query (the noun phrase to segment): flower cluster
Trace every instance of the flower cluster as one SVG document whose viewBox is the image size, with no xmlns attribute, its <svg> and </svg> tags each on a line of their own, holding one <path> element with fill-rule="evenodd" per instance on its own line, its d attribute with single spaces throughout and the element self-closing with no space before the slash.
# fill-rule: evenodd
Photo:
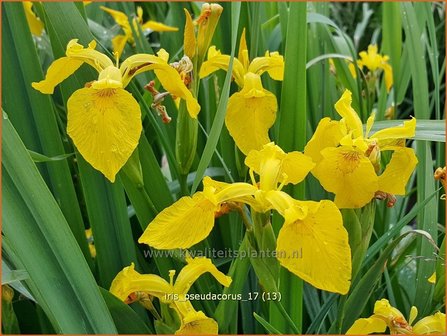
<svg viewBox="0 0 447 336">
<path fill-rule="evenodd" d="M 326 117 L 320 121 L 315 132 L 305 148 L 305 154 L 311 156 L 316 165 L 312 173 L 326 190 L 335 194 L 335 202 L 339 208 L 359 208 L 364 206 L 374 198 L 391 198 L 391 206 L 393 202 L 392 195 L 405 195 L 405 187 L 417 163 L 417 159 L 413 149 L 405 147 L 405 139 L 413 137 L 415 133 L 416 123 L 416 118 L 404 122 L 402 126 L 387 128 L 370 134 L 374 121 L 374 113 L 370 116 L 364 129 L 359 116 L 351 106 L 351 92 L 346 90 L 334 107 L 342 119 L 337 122 Z M 392 157 L 387 166 L 383 169 L 381 163 L 381 154 L 384 150 L 392 152 Z"/>
<path fill-rule="evenodd" d="M 242 182 L 229 184 L 215 181 L 208 177 L 203 180 L 204 191 L 195 193 L 192 197 L 186 196 L 161 212 L 149 225 L 138 242 L 160 249 L 189 248 L 207 237 L 214 226 L 215 214 L 220 212 L 223 206 L 237 207 L 241 204 L 249 205 L 254 212 L 263 213 L 275 210 L 285 219 L 278 236 L 277 249 L 286 253 L 278 253 L 279 262 L 292 272 L 319 288 L 344 294 L 348 292 L 350 286 L 351 258 L 347 232 L 344 228 L 340 212 L 333 202 L 325 200 L 318 202 L 296 200 L 281 190 L 286 184 L 296 184 L 302 181 L 315 165 L 310 158 L 299 152 L 284 153 L 276 144 L 268 143 L 261 151 L 251 150 L 244 163 L 249 167 L 252 184 Z M 293 258 L 297 242 L 302 247 L 302 258 Z M 255 172 L 260 177 L 258 182 L 255 177 Z M 327 272 L 332 273 L 331 277 L 326 276 Z"/>
<path fill-rule="evenodd" d="M 417 308 L 413 306 L 411 309 L 408 322 L 399 310 L 391 306 L 388 300 L 383 299 L 376 302 L 374 308 L 374 313 L 371 317 L 358 319 L 348 331 L 346 334 L 359 335 L 364 335 L 374 333 L 384 333 L 388 327 L 391 334 L 440 334 L 446 331 L 446 318 L 444 313 L 438 312 L 431 316 L 424 317 L 415 324 L 412 325 L 418 314 Z"/>
<path fill-rule="evenodd" d="M 186 258 L 187 265 L 180 272 L 174 282 L 175 271 L 171 270 L 169 274 L 170 282 L 157 275 L 149 274 L 141 274 L 136 271 L 133 263 L 129 266 L 125 268 L 116 276 L 111 285 L 110 292 L 126 303 L 139 302 L 155 314 L 157 314 L 152 304 L 153 297 L 158 298 L 162 303 L 167 304 L 176 312 L 180 320 L 180 325 L 176 333 L 188 335 L 195 334 L 218 334 L 218 326 L 216 321 L 208 317 L 201 311 L 196 311 L 190 301 L 184 297 L 198 278 L 205 273 L 209 273 L 223 286 L 228 287 L 231 283 L 231 278 L 222 273 L 206 258 Z"/>
</svg>

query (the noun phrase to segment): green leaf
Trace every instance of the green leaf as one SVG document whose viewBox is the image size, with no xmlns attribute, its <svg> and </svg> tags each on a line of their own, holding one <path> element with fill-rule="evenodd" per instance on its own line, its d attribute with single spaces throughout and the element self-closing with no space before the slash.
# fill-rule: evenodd
<svg viewBox="0 0 447 336">
<path fill-rule="evenodd" d="M 9 82 L 3 84 L 4 88 L 2 98 L 3 107 L 10 115 L 11 121 L 28 149 L 36 151 L 47 157 L 65 155 L 63 140 L 60 134 L 55 112 L 50 97 L 42 94 L 30 86 L 32 82 L 41 80 L 43 76 L 36 50 L 21 3 L 9 3 L 4 5 L 3 20 L 2 24 L 5 55 L 2 60 L 2 67 L 5 71 L 4 82 L 7 77 Z M 39 165 L 39 169 L 43 174 L 44 179 L 54 196 L 58 200 L 61 209 L 88 263 L 93 266 L 90 254 L 85 237 L 84 224 L 78 200 L 67 160 L 53 160 L 45 164 Z"/>
<path fill-rule="evenodd" d="M 2 133 L 3 155 L 2 165 L 3 199 L 2 230 L 31 278 L 26 282 L 35 298 L 50 319 L 56 331 L 60 333 L 116 333 L 115 327 L 104 301 L 101 296 L 95 281 L 76 241 L 63 215 L 36 168 L 23 144 L 4 113 Z"/>
<path fill-rule="evenodd" d="M 141 319 L 131 308 L 105 289 L 100 287 L 100 291 L 106 303 L 108 308 L 115 323 L 117 330 L 119 334 L 154 334 L 154 331 L 149 328 Z"/>
<path fill-rule="evenodd" d="M 49 157 L 45 155 L 29 150 L 28 151 L 33 161 L 37 163 L 66 160 L 65 159 L 74 155 L 74 153 L 67 154 L 63 154 L 55 156 Z"/>
<path fill-rule="evenodd" d="M 344 306 L 343 318 L 340 332 L 344 333 L 351 327 L 354 322 L 360 315 L 369 299 L 376 284 L 384 271 L 388 259 L 395 248 L 402 240 L 404 238 L 410 235 L 415 236 L 420 235 L 432 244 L 434 244 L 431 236 L 427 232 L 419 230 L 413 230 L 403 234 L 397 238 L 381 253 L 379 257 L 362 277 L 351 291 Z M 404 243 L 410 244 L 413 239 L 407 239 Z"/>
<path fill-rule="evenodd" d="M 113 184 L 106 180 L 104 176 L 89 165 L 80 154 L 76 152 L 76 156 L 78 164 L 80 180 L 86 203 L 87 212 L 93 232 L 97 254 L 96 260 L 98 265 L 99 275 L 99 281 L 102 286 L 108 288 L 112 280 L 121 269 L 133 262 L 137 262 L 136 252 L 129 220 L 127 214 L 127 207 L 124 190 L 119 180 Z M 51 27 L 49 34 L 51 39 L 53 50 L 56 57 L 61 56 L 69 40 L 73 38 L 79 38 L 80 43 L 89 43 L 93 38 L 84 19 L 73 3 L 45 3 L 44 6 L 47 17 L 47 26 Z M 90 72 L 86 74 L 78 71 L 63 83 L 61 87 L 65 102 L 74 90 L 78 89 L 97 75 Z"/>
<path fill-rule="evenodd" d="M 231 4 L 232 19 L 231 32 L 231 57 L 223 88 L 222 89 L 217 110 L 210 133 L 197 168 L 196 175 L 192 187 L 191 194 L 195 192 L 204 175 L 204 173 L 212 158 L 216 148 L 223 125 L 229 96 L 230 86 L 232 75 L 233 61 L 235 53 L 238 27 L 239 23 L 240 3 L 235 2 Z"/>
<path fill-rule="evenodd" d="M 263 318 L 261 316 L 254 312 L 253 315 L 256 320 L 265 328 L 265 330 L 269 332 L 269 334 L 281 334 L 280 332 L 269 323 Z"/>
</svg>

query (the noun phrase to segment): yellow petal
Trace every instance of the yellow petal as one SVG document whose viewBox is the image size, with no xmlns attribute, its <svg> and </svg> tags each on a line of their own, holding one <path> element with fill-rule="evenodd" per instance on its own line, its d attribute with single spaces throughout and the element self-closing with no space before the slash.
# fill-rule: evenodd
<svg viewBox="0 0 447 336">
<path fill-rule="evenodd" d="M 315 165 L 311 158 L 297 151 L 286 153 L 278 146 L 273 143 L 270 143 L 263 146 L 262 150 L 254 150 L 250 152 L 245 161 L 246 165 L 257 173 L 260 177 L 261 189 L 265 191 L 275 189 L 278 183 L 282 183 L 286 184 L 290 183 L 295 184 L 301 182 Z"/>
<path fill-rule="evenodd" d="M 221 55 L 220 51 L 216 50 L 215 46 L 211 46 L 208 51 L 208 56 L 207 61 L 203 62 L 200 68 L 199 77 L 203 78 L 218 70 L 228 71 L 228 68 L 230 60 L 230 55 Z M 244 83 L 244 79 L 245 71 L 242 63 L 238 59 L 234 58 L 233 63 L 233 75 L 238 86 L 243 87 Z"/>
<path fill-rule="evenodd" d="M 383 62 L 382 67 L 384 71 L 385 83 L 387 91 L 388 92 L 390 91 L 393 84 L 393 73 L 392 68 L 388 63 L 384 63 Z"/>
<path fill-rule="evenodd" d="M 104 6 L 100 6 L 101 9 L 111 15 L 117 24 L 121 26 L 125 31 L 130 31 L 131 33 L 131 30 L 128 18 L 126 14 L 120 11 L 111 9 Z"/>
<path fill-rule="evenodd" d="M 384 333 L 387 327 L 386 322 L 381 319 L 374 316 L 367 318 L 361 318 L 355 321 L 353 325 L 346 333 L 348 335 L 365 335 L 373 333 Z"/>
<path fill-rule="evenodd" d="M 108 89 L 98 90 L 91 88 L 83 88 L 75 92 L 69 99 L 67 103 L 68 117 L 67 132 L 72 139 L 75 145 L 84 158 L 88 162 L 96 169 L 102 172 L 113 183 L 117 173 L 127 161 L 138 144 L 142 128 L 140 107 L 131 94 L 122 89 Z"/>
<path fill-rule="evenodd" d="M 410 310 L 409 321 L 408 320 L 409 325 L 412 325 L 418 314 L 418 310 L 417 307 L 413 306 L 412 306 Z"/>
<path fill-rule="evenodd" d="M 354 138 L 359 137 L 363 135 L 363 128 L 361 120 L 358 115 L 356 111 L 351 107 L 352 99 L 352 94 L 349 90 L 345 90 L 342 96 L 335 105 L 336 110 L 340 116 L 345 119 L 348 130 L 352 130 Z"/>
<path fill-rule="evenodd" d="M 122 83 L 122 77 L 120 72 L 118 68 L 114 66 L 109 66 L 109 67 L 101 71 L 98 77 L 98 80 L 94 81 L 91 85 L 92 88 L 97 89 L 112 89 L 123 88 Z"/>
<path fill-rule="evenodd" d="M 333 121 L 327 117 L 322 119 L 321 119 L 312 137 L 307 144 L 304 149 L 304 153 L 312 158 L 314 162 L 319 163 L 323 158 L 321 152 L 324 148 L 329 147 L 337 147 L 340 141 L 346 134 L 343 133 L 343 127 L 341 126 L 339 121 Z"/>
<path fill-rule="evenodd" d="M 438 312 L 433 315 L 425 317 L 416 323 L 413 327 L 413 334 L 445 334 L 446 330 L 446 317 L 444 313 Z"/>
<path fill-rule="evenodd" d="M 379 146 L 383 147 L 387 140 L 394 139 L 405 139 L 409 138 L 414 137 L 416 129 L 416 118 L 412 118 L 411 120 L 407 120 L 403 122 L 403 125 L 392 127 L 386 128 L 378 131 L 371 135 L 370 139 L 371 138 L 377 139 L 379 142 Z"/>
<path fill-rule="evenodd" d="M 289 218 L 286 211 L 285 222 L 278 235 L 277 248 L 277 254 L 280 264 L 317 288 L 338 293 L 345 294 L 349 291 L 351 275 L 351 253 L 348 241 L 348 235 L 343 225 L 343 221 L 340 212 L 334 203 L 324 200 L 317 203 L 312 201 L 304 202 L 297 202 L 299 206 L 308 208 L 307 216 L 302 219 Z"/>
<path fill-rule="evenodd" d="M 198 192 L 191 197 L 187 196 L 183 197 L 172 205 L 160 212 L 152 222 L 148 226 L 137 242 L 142 243 L 160 249 L 189 248 L 206 238 L 211 231 L 214 225 L 214 213 L 219 209 L 218 205 L 211 202 L 202 192 Z"/>
<path fill-rule="evenodd" d="M 248 49 L 246 39 L 246 33 L 245 28 L 244 28 L 241 35 L 239 46 L 238 56 L 238 60 L 242 63 L 243 66 L 245 71 L 248 71 L 249 61 Z"/>
<path fill-rule="evenodd" d="M 270 92 L 262 88 L 259 76 L 252 74 L 248 74 L 245 76 L 257 76 L 258 82 L 254 83 L 248 80 L 244 86 L 243 90 L 232 95 L 229 100 L 225 120 L 226 127 L 236 143 L 239 149 L 246 155 L 252 150 L 260 150 L 262 146 L 270 142 L 268 132 L 270 128 L 274 123 L 276 119 L 277 105 L 276 97 Z"/>
<path fill-rule="evenodd" d="M 120 65 L 120 70 L 123 75 L 123 87 L 126 87 L 133 77 L 143 72 L 153 70 L 162 85 L 169 93 L 186 101 L 188 112 L 192 118 L 196 118 L 200 110 L 200 106 L 189 90 L 185 85 L 179 73 L 167 63 L 166 56 L 169 56 L 164 49 L 160 49 L 158 56 L 147 54 L 137 54 L 129 57 Z"/>
<path fill-rule="evenodd" d="M 406 193 L 405 187 L 418 161 L 413 149 L 411 148 L 402 148 L 394 151 L 390 161 L 382 174 L 378 177 L 379 186 L 379 190 L 395 195 L 405 195 Z"/>
<path fill-rule="evenodd" d="M 191 92 L 185 85 L 177 71 L 170 67 L 163 66 L 155 68 L 154 72 L 162 85 L 166 90 L 176 97 L 179 97 L 185 100 L 186 102 L 188 112 L 191 118 L 196 118 L 201 108 L 197 100 L 193 96 Z"/>
<path fill-rule="evenodd" d="M 326 148 L 321 152 L 323 159 L 315 168 L 312 172 L 326 190 L 335 194 L 335 203 L 340 208 L 361 208 L 372 200 L 378 188 L 378 179 L 373 166 L 369 159 L 361 152 L 351 147 L 342 146 L 337 148 Z"/>
<path fill-rule="evenodd" d="M 386 321 L 387 321 L 388 325 L 392 324 L 392 320 L 398 320 L 406 323 L 406 321 L 404 317 L 400 311 L 396 308 L 392 307 L 387 299 L 383 299 L 376 301 L 376 302 L 374 306 L 374 314 L 379 317 L 380 317 Z"/>
<path fill-rule="evenodd" d="M 231 277 L 227 276 L 218 270 L 211 260 L 207 258 L 201 258 L 186 258 L 187 264 L 180 272 L 177 277 L 174 287 L 175 293 L 182 294 L 186 294 L 197 279 L 202 275 L 206 273 L 210 273 L 219 283 L 226 287 L 230 285 L 232 281 Z"/>
<path fill-rule="evenodd" d="M 110 58 L 104 54 L 96 50 L 94 50 L 97 42 L 93 41 L 85 48 L 80 44 L 79 44 L 77 39 L 73 39 L 68 42 L 66 52 L 66 56 L 75 59 L 80 60 L 88 64 L 94 68 L 99 72 L 110 66 L 114 65 Z"/>
<path fill-rule="evenodd" d="M 142 25 L 142 29 L 145 30 L 149 29 L 150 30 L 158 32 L 175 32 L 179 30 L 177 27 L 166 25 L 162 23 L 150 20 L 149 20 Z"/>
<path fill-rule="evenodd" d="M 121 300 L 125 302 L 129 295 L 135 292 L 144 292 L 157 297 L 164 301 L 166 294 L 172 294 L 173 290 L 169 283 L 158 275 L 148 274 L 143 275 L 134 270 L 135 266 L 133 262 L 130 266 L 126 267 L 116 275 L 115 279 L 113 280 L 109 291 Z"/>
<path fill-rule="evenodd" d="M 282 81 L 284 74 L 284 61 L 282 56 L 277 52 L 271 52 L 273 53 L 266 52 L 265 57 L 258 57 L 253 60 L 249 65 L 248 72 L 252 72 L 260 75 L 266 71 L 267 71 L 272 79 Z"/>
<path fill-rule="evenodd" d="M 231 183 L 233 184 L 212 180 L 209 176 L 205 176 L 203 180 L 204 193 L 208 199 L 212 199 L 214 203 L 220 203 L 228 201 L 243 203 L 253 206 L 256 206 L 256 203 L 252 195 L 254 195 L 258 189 L 254 186 L 246 183 Z"/>
<path fill-rule="evenodd" d="M 41 36 L 44 28 L 43 22 L 39 19 L 33 11 L 32 9 L 33 3 L 30 1 L 24 1 L 23 4 L 27 21 L 30 28 L 32 34 L 36 36 Z"/>
<path fill-rule="evenodd" d="M 299 203 L 289 195 L 282 191 L 272 190 L 264 193 L 264 198 L 271 204 L 271 208 L 275 209 L 279 213 L 284 217 L 288 216 L 287 217 L 289 221 L 301 220 L 307 217 L 308 211 L 308 207 L 303 203 Z"/>
<path fill-rule="evenodd" d="M 49 67 L 46 74 L 45 79 L 39 82 L 33 82 L 32 85 L 33 88 L 45 94 L 53 94 L 55 86 L 62 82 L 76 71 L 83 64 L 83 60 L 74 59 L 67 57 L 63 57 L 54 61 Z"/>
<path fill-rule="evenodd" d="M 128 37 L 124 35 L 116 35 L 112 40 L 112 45 L 114 52 L 118 54 L 118 58 L 120 58 L 122 54 L 128 40 Z"/>
<path fill-rule="evenodd" d="M 359 53 L 361 60 L 362 64 L 367 67 L 370 71 L 374 71 L 381 66 L 382 60 L 382 56 L 377 53 L 378 49 L 377 45 L 370 45 L 368 46 L 368 50 L 367 52 L 363 51 Z"/>
<path fill-rule="evenodd" d="M 186 8 L 184 9 L 185 15 L 185 19 L 186 19 L 185 23 L 184 34 L 184 54 L 190 58 L 191 60 L 195 56 L 196 50 L 196 39 L 195 35 L 194 26 L 191 16 L 187 10 Z"/>
<path fill-rule="evenodd" d="M 348 68 L 353 78 L 356 79 L 357 77 L 356 69 L 355 68 L 355 64 L 353 62 L 349 62 L 348 64 Z"/>
<path fill-rule="evenodd" d="M 212 319 L 207 317 L 204 315 L 206 317 L 196 317 L 183 325 L 182 325 L 180 329 L 175 332 L 176 335 L 198 335 L 202 334 L 207 335 L 218 335 L 218 325 L 216 321 Z"/>
<path fill-rule="evenodd" d="M 218 334 L 218 327 L 217 322 L 212 319 L 207 317 L 202 311 L 196 311 L 192 305 L 190 301 L 187 300 L 183 302 L 176 301 L 174 306 L 179 314 L 181 321 L 181 327 L 174 333 L 181 335 L 187 335 L 206 334 L 211 335 Z"/>
<path fill-rule="evenodd" d="M 365 137 L 369 137 L 368 136 L 374 123 L 375 119 L 375 112 L 373 112 L 368 118 L 367 120 L 366 127 Z"/>
<path fill-rule="evenodd" d="M 434 272 L 427 280 L 429 283 L 434 284 L 436 283 L 436 272 Z"/>
</svg>

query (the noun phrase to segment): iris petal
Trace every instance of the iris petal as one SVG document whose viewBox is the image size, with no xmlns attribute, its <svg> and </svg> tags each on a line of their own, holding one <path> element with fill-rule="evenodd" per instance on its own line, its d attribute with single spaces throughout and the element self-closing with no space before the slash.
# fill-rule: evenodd
<svg viewBox="0 0 447 336">
<path fill-rule="evenodd" d="M 253 83 L 247 80 L 243 90 L 232 95 L 229 100 L 225 120 L 226 125 L 230 134 L 235 141 L 239 149 L 246 155 L 252 150 L 260 150 L 262 146 L 270 142 L 268 131 L 274 123 L 276 119 L 277 105 L 276 97 L 272 93 Z M 260 85 L 260 80 L 259 76 L 252 74 L 247 74 L 246 77 L 252 75 L 258 77 Z"/>
<path fill-rule="evenodd" d="M 327 148 L 322 151 L 323 160 L 318 164 L 312 172 L 318 179 L 323 187 L 327 190 L 335 194 L 335 202 L 339 208 L 358 208 L 362 207 L 371 201 L 378 189 L 378 179 L 371 161 L 361 152 L 345 145 L 337 148 Z"/>
<path fill-rule="evenodd" d="M 402 149 L 395 150 L 390 161 L 382 174 L 378 177 L 379 186 L 379 190 L 396 195 L 405 195 L 406 193 L 405 187 L 418 161 L 413 149 L 411 148 L 400 148 Z"/>
<path fill-rule="evenodd" d="M 55 86 L 56 86 L 74 73 L 84 62 L 80 60 L 67 57 L 63 57 L 54 61 L 49 67 L 47 71 L 45 79 L 39 82 L 32 83 L 32 87 L 42 93 L 47 94 L 53 94 Z"/>
<path fill-rule="evenodd" d="M 349 291 L 351 275 L 351 253 L 348 241 L 348 235 L 344 227 L 340 211 L 333 202 L 324 200 L 318 203 L 310 201 L 304 202 L 296 201 L 298 207 L 308 207 L 307 217 L 300 219 L 290 218 L 286 211 L 285 222 L 279 233 L 277 244 L 277 256 L 280 264 L 290 271 L 316 287 L 328 291 L 345 294 Z"/>
<path fill-rule="evenodd" d="M 106 89 L 98 90 L 91 88 L 85 88 L 75 91 L 67 103 L 68 117 L 67 132 L 84 159 L 96 169 L 100 171 L 113 183 L 118 172 L 126 162 L 138 144 L 142 128 L 140 107 L 131 94 L 122 89 Z"/>
<path fill-rule="evenodd" d="M 382 333 L 386 330 L 387 326 L 386 322 L 383 320 L 374 316 L 367 318 L 361 318 L 355 321 L 354 325 L 345 333 L 348 335 L 365 335 L 373 333 Z"/>
<path fill-rule="evenodd" d="M 172 292 L 172 288 L 169 283 L 158 275 L 150 274 L 141 274 L 134 270 L 135 266 L 132 262 L 130 266 L 126 267 L 120 272 L 117 275 L 113 281 L 110 288 L 110 292 L 123 301 L 125 301 L 129 295 L 135 292 L 146 292 L 163 300 L 166 294 L 170 294 Z"/>
<path fill-rule="evenodd" d="M 208 199 L 203 192 L 198 192 L 191 197 L 187 196 L 183 197 L 175 203 L 158 214 L 154 220 L 150 223 L 138 241 L 139 243 L 143 243 L 158 249 L 189 248 L 206 238 L 211 231 L 214 225 L 214 213 L 220 208 Z"/>
</svg>

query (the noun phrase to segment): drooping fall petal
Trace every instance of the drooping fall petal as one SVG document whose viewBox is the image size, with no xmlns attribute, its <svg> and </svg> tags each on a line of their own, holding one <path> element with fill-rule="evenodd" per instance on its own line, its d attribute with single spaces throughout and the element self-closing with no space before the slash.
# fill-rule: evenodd
<svg viewBox="0 0 447 336">
<path fill-rule="evenodd" d="M 220 207 L 206 198 L 203 192 L 198 192 L 191 197 L 187 196 L 183 197 L 175 203 L 158 214 L 154 220 L 150 223 L 138 241 L 139 243 L 143 243 L 158 249 L 189 248 L 206 238 L 211 231 L 214 225 L 214 214 Z"/>
<path fill-rule="evenodd" d="M 181 328 L 174 333 L 177 335 L 198 335 L 202 334 L 207 335 L 218 335 L 218 325 L 216 321 L 211 318 L 206 317 L 203 313 L 201 314 L 197 314 L 192 317 L 188 316 L 189 317 L 184 320 L 184 324 L 180 327 Z"/>
<path fill-rule="evenodd" d="M 100 171 L 113 183 L 118 172 L 126 162 L 138 144 L 142 128 L 140 107 L 131 94 L 122 89 L 106 89 L 98 90 L 91 88 L 85 88 L 75 91 L 67 103 L 68 116 L 67 133 L 72 139 L 76 147 L 84 158 L 88 162 L 96 169 Z"/>
<path fill-rule="evenodd" d="M 184 301 L 179 301 L 175 302 L 175 308 L 177 311 L 181 320 L 181 324 L 179 329 L 174 333 L 177 335 L 200 335 L 198 334 L 217 335 L 218 333 L 218 325 L 216 321 L 212 319 L 207 317 L 202 311 L 196 311 L 189 300 Z"/>
<path fill-rule="evenodd" d="M 396 195 L 405 195 L 406 193 L 405 187 L 418 161 L 413 149 L 404 147 L 396 150 L 393 153 L 390 161 L 382 174 L 378 177 L 379 186 L 379 190 Z"/>
<path fill-rule="evenodd" d="M 367 318 L 361 318 L 355 321 L 351 328 L 345 333 L 348 335 L 365 335 L 373 333 L 382 333 L 386 330 L 387 326 L 386 322 L 383 320 L 374 316 Z"/>
<path fill-rule="evenodd" d="M 325 189 L 335 194 L 335 203 L 340 208 L 358 208 L 362 207 L 371 201 L 378 189 L 378 179 L 371 161 L 361 152 L 351 147 L 345 146 L 334 148 L 328 147 L 321 152 L 323 158 L 312 172 L 317 178 Z"/>
<path fill-rule="evenodd" d="M 268 131 L 273 124 L 276 118 L 277 106 L 276 97 L 270 92 L 262 88 L 260 77 L 249 72 L 245 77 L 245 84 L 242 90 L 232 95 L 229 100 L 225 120 L 226 125 L 238 148 L 246 155 L 252 150 L 260 150 L 262 146 L 270 142 Z"/>
<path fill-rule="evenodd" d="M 325 290 L 345 294 L 349 291 L 351 276 L 351 253 L 348 241 L 348 235 L 343 225 L 343 221 L 340 212 L 334 203 L 330 201 L 323 200 L 318 203 L 313 201 L 303 202 L 296 201 L 299 206 L 308 208 L 307 217 L 300 219 L 290 215 L 298 212 L 285 212 L 285 222 L 279 233 L 277 243 L 277 257 L 281 265 L 290 271 L 316 287 Z"/>
<path fill-rule="evenodd" d="M 446 317 L 444 313 L 438 312 L 433 315 L 425 317 L 418 321 L 413 327 L 413 334 L 445 334 L 446 330 Z"/>
</svg>

